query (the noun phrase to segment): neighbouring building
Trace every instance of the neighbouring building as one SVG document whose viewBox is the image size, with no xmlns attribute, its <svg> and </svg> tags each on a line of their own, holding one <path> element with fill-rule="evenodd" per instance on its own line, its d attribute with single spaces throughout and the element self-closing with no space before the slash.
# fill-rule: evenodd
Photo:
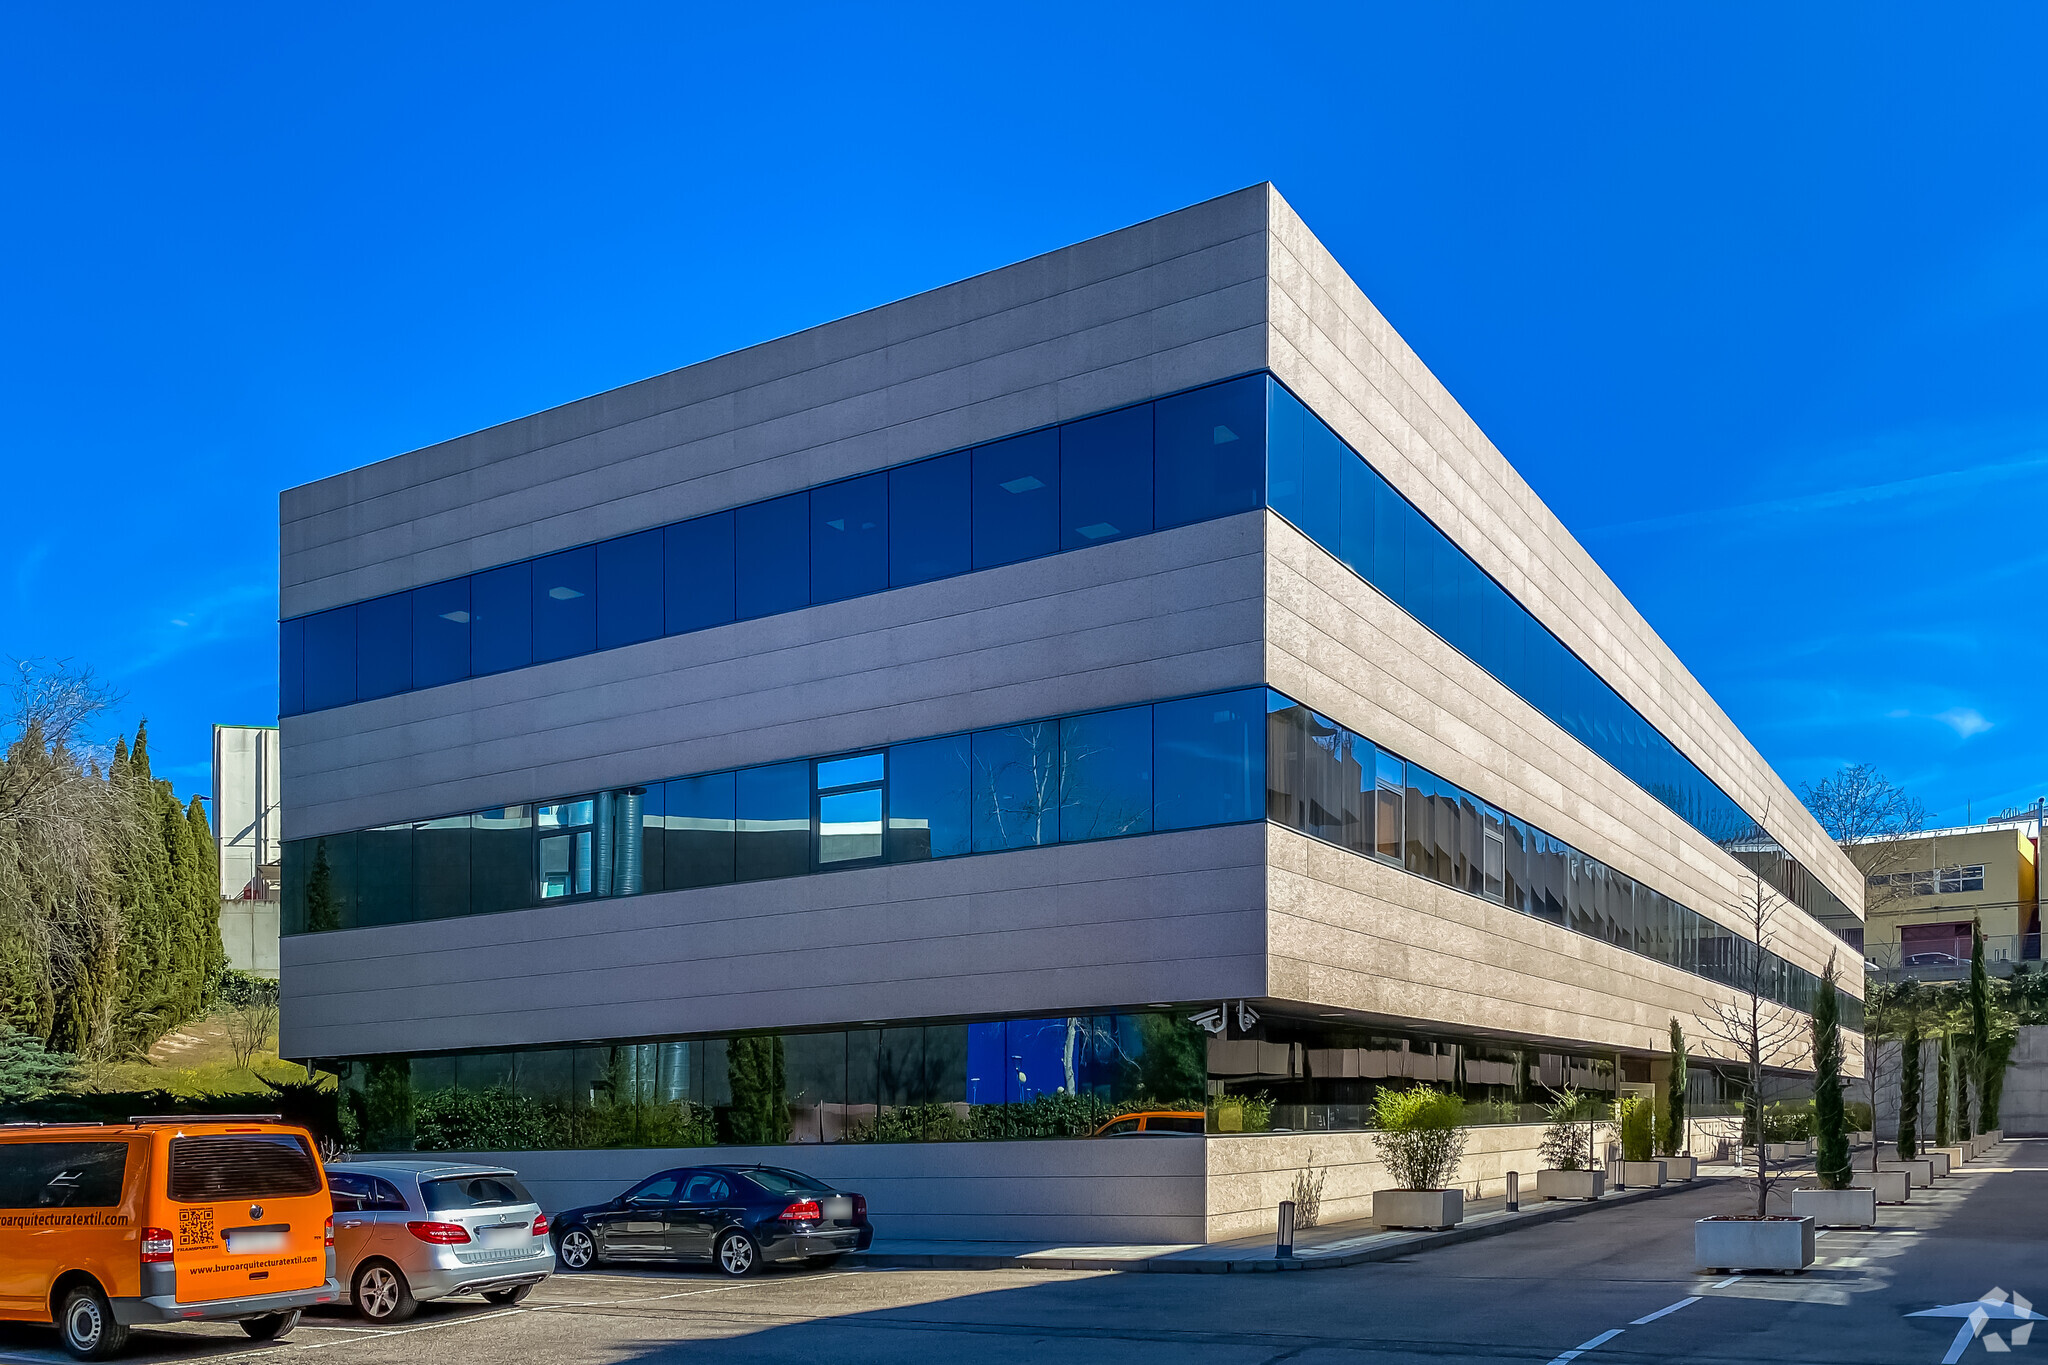
<svg viewBox="0 0 2048 1365">
<path fill-rule="evenodd" d="M 506 1150 L 557 1208 L 691 1159 L 783 1161 L 866 1192 L 885 1234 L 1189 1241 L 1262 1229 L 1308 1159 L 1328 1172 L 1325 1217 L 1353 1214 L 1382 1175 L 1363 1129 L 1377 1089 L 1429 1081 L 1465 1095 L 1477 1127 L 1461 1179 L 1485 1189 L 1534 1164 L 1541 1105 L 1558 1090 L 1658 1093 L 1670 1019 L 1692 1034 L 1697 1111 L 1726 1113 L 1730 1082 L 1701 1026 L 1756 951 L 1731 908 L 1760 876 L 1782 908 L 1769 936 L 1771 1011 L 1807 1012 L 1834 949 L 1861 932 L 1862 875 L 1273 189 L 1262 185 L 883 307 L 285 492 L 282 499 L 283 1054 L 337 1069 L 365 1149 Z M 1209 1136 L 1130 1142 L 1055 1139 L 1136 1103 L 1206 1115 Z M 1861 974 L 1849 975 L 1844 1014 L 1860 1029 Z M 1796 1089 L 1804 1055 L 1785 1055 L 1776 1082 Z"/>
<path fill-rule="evenodd" d="M 1981 925 L 1989 970 L 2004 975 L 2023 962 L 2038 965 L 2041 958 L 2038 867 L 2040 822 L 2032 812 L 1981 824 L 1924 831 L 1908 839 L 1861 842 L 1850 846 L 1850 856 L 1866 872 L 1868 913 L 1866 955 L 1881 971 L 1931 980 L 1968 974 L 1974 925 Z"/>
<path fill-rule="evenodd" d="M 230 967 L 272 977 L 278 976 L 280 857 L 279 810 L 279 732 L 276 726 L 213 726 L 212 807 L 221 895 L 220 930 Z"/>
</svg>

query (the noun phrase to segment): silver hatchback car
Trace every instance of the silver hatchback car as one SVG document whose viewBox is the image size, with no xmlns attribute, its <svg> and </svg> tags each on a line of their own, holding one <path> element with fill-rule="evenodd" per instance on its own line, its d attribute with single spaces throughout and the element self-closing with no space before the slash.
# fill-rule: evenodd
<svg viewBox="0 0 2048 1365">
<path fill-rule="evenodd" d="M 419 1160 L 343 1162 L 326 1167 L 333 1200 L 335 1271 L 363 1317 L 382 1324 L 410 1318 L 419 1301 L 475 1292 L 498 1304 L 518 1303 L 554 1270 L 555 1258 L 545 1216 L 513 1171 L 497 1167 Z"/>
</svg>

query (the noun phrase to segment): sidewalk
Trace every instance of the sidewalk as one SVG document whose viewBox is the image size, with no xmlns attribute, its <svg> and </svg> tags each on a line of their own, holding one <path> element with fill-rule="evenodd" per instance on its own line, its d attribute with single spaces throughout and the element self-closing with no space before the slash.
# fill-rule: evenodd
<svg viewBox="0 0 2048 1365">
<path fill-rule="evenodd" d="M 1297 1233 L 1293 1258 L 1278 1258 L 1271 1235 L 1206 1244 L 1056 1246 L 1038 1243 L 877 1240 L 868 1251 L 847 1257 L 847 1262 L 872 1268 L 929 1269 L 1070 1269 L 1181 1274 L 1259 1272 L 1336 1268 L 1397 1258 L 1422 1250 L 1495 1236 L 1527 1226 L 1575 1217 L 1603 1208 L 1717 1184 L 1737 1173 L 1733 1166 L 1705 1169 L 1695 1181 L 1604 1194 L 1598 1201 L 1535 1201 L 1532 1188 L 1518 1212 L 1506 1212 L 1504 1197 L 1467 1201 L 1465 1221 L 1444 1231 L 1386 1231 L 1365 1220 L 1352 1220 Z"/>
</svg>

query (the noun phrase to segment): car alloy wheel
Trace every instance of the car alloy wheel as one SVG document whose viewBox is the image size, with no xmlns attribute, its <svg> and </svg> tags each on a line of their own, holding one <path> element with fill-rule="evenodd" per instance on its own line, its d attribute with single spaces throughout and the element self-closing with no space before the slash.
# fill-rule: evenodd
<svg viewBox="0 0 2048 1365">
<path fill-rule="evenodd" d="M 746 1234 L 736 1231 L 727 1234 L 719 1243 L 717 1254 L 717 1262 L 720 1269 L 726 1274 L 733 1277 L 741 1277 L 751 1274 L 759 1263 L 754 1243 Z"/>
<path fill-rule="evenodd" d="M 558 1253 L 564 1266 L 573 1271 L 581 1271 L 589 1268 L 595 1260 L 595 1246 L 590 1234 L 582 1228 L 566 1231 L 561 1237 Z"/>
<path fill-rule="evenodd" d="M 411 1316 L 415 1304 L 409 1289 L 398 1271 L 386 1264 L 373 1264 L 360 1271 L 356 1278 L 353 1295 L 357 1309 L 365 1319 L 380 1323 L 401 1321 Z"/>
</svg>

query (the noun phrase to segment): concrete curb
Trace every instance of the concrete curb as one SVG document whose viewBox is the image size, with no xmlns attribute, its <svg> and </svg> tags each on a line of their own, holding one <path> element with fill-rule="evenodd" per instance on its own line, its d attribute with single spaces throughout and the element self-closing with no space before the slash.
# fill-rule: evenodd
<svg viewBox="0 0 2048 1365">
<path fill-rule="evenodd" d="M 1111 1270 L 1128 1273 L 1209 1274 L 1296 1271 L 1339 1268 L 1398 1259 L 1417 1252 L 1489 1238 L 1526 1227 L 1577 1217 L 1601 1208 L 1662 1197 L 1679 1191 L 1716 1185 L 1736 1177 L 1714 1176 L 1673 1183 L 1657 1188 L 1611 1192 L 1594 1201 L 1549 1201 L 1520 1211 L 1437 1232 L 1418 1233 L 1351 1250 L 1319 1255 L 1310 1250 L 1284 1260 L 1268 1251 L 1237 1256 L 1173 1253 L 1157 1256 L 1079 1256 L 870 1251 L 848 1255 L 844 1262 L 874 1269 L 1020 1269 Z"/>
</svg>

